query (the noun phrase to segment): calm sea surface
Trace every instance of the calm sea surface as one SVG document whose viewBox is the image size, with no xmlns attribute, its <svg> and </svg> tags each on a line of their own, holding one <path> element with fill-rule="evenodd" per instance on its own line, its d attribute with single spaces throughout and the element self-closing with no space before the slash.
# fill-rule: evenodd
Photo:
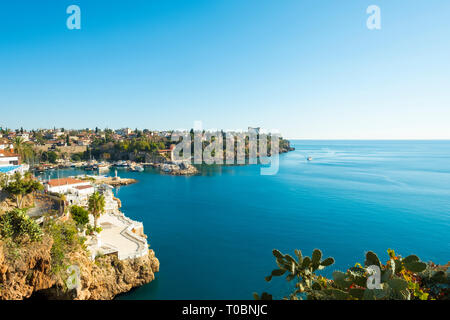
<svg viewBox="0 0 450 320">
<path fill-rule="evenodd" d="M 279 298 L 289 293 L 290 287 L 283 278 L 278 278 L 267 284 L 264 279 L 276 266 L 271 250 L 276 248 L 288 254 L 299 248 L 309 256 L 314 248 L 321 248 L 325 256 L 333 256 L 337 261 L 326 274 L 336 269 L 343 270 L 357 262 L 363 263 L 365 250 L 376 251 L 383 260 L 387 259 L 386 249 L 391 248 L 404 255 L 415 253 L 424 260 L 446 263 L 450 257 L 450 141 L 291 141 L 296 150 L 281 156 L 279 173 L 274 176 L 260 176 L 260 166 L 216 167 L 204 169 L 203 175 L 192 177 L 176 177 L 156 174 L 152 168 L 141 174 L 119 170 L 119 176 L 137 178 L 140 183 L 118 189 L 117 194 L 123 204 L 123 212 L 133 219 L 143 221 L 150 244 L 161 264 L 156 280 L 119 297 L 119 299 L 252 299 L 252 292 L 266 291 Z M 58 172 L 60 176 L 74 174 L 73 169 Z M 314 157 L 312 162 L 305 161 L 308 156 Z"/>
</svg>

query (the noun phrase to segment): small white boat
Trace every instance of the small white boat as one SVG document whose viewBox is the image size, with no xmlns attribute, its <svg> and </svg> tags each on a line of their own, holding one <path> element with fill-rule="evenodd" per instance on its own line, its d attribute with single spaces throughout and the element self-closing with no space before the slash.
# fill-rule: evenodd
<svg viewBox="0 0 450 320">
<path fill-rule="evenodd" d="M 130 167 L 129 170 L 135 172 L 142 172 L 144 171 L 144 167 L 139 165 L 137 165 Z"/>
<path fill-rule="evenodd" d="M 98 164 L 97 168 L 99 172 L 100 171 L 109 171 L 110 167 L 110 165 L 105 163 L 101 163 L 103 164 Z"/>
<path fill-rule="evenodd" d="M 308 158 L 307 156 L 307 161 L 312 161 L 313 159 L 310 155 Z"/>
<path fill-rule="evenodd" d="M 128 167 L 128 163 L 126 161 L 120 160 L 116 162 L 115 165 L 117 167 Z"/>
</svg>

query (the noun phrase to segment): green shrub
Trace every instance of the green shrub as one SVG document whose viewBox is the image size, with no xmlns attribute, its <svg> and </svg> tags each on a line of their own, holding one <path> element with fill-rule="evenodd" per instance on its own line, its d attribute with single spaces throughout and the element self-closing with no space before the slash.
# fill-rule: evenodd
<svg viewBox="0 0 450 320">
<path fill-rule="evenodd" d="M 99 233 L 103 230 L 102 229 L 101 227 L 95 227 L 91 225 L 87 225 L 86 232 L 87 235 L 93 235 L 95 231 L 95 233 Z"/>
<path fill-rule="evenodd" d="M 26 215 L 26 210 L 15 209 L 8 212 L 0 217 L 0 235 L 5 238 L 11 238 L 15 241 L 20 242 L 28 237 L 32 241 L 40 241 L 42 238 L 42 231 L 38 224 Z"/>
<path fill-rule="evenodd" d="M 74 154 L 71 156 L 71 158 L 72 160 L 76 162 L 78 162 L 82 161 L 82 155 L 81 155 L 78 153 Z"/>
<path fill-rule="evenodd" d="M 72 206 L 70 210 L 72 218 L 76 222 L 78 226 L 84 227 L 88 222 L 89 224 L 89 215 L 88 211 L 83 208 L 79 206 Z"/>
<path fill-rule="evenodd" d="M 48 225 L 46 225 L 46 231 L 53 239 L 53 244 L 51 249 L 52 267 L 52 272 L 56 274 L 66 269 L 67 265 L 67 257 L 70 252 L 78 251 L 83 242 L 83 238 L 78 235 L 78 231 L 76 226 L 73 221 L 62 222 L 58 222 L 50 221 Z"/>
</svg>

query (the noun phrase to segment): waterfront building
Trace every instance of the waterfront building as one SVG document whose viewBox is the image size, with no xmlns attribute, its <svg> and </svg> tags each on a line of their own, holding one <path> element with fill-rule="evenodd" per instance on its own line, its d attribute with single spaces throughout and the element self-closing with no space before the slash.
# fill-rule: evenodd
<svg viewBox="0 0 450 320">
<path fill-rule="evenodd" d="M 69 193 L 69 191 L 78 192 L 83 194 L 89 191 L 93 191 L 93 188 L 91 182 L 72 178 L 62 178 L 60 179 L 51 179 L 45 183 L 45 190 L 48 192 L 63 194 Z M 86 188 L 90 186 L 92 189 Z"/>
<path fill-rule="evenodd" d="M 2 150 L 0 147 L 0 173 L 7 173 L 5 174 L 11 175 L 17 172 L 19 172 L 22 174 L 29 170 L 29 166 L 25 164 L 22 165 L 20 162 L 20 157 L 19 155 L 14 153 L 12 146 L 7 146 L 9 147 L 4 147 Z"/>
</svg>

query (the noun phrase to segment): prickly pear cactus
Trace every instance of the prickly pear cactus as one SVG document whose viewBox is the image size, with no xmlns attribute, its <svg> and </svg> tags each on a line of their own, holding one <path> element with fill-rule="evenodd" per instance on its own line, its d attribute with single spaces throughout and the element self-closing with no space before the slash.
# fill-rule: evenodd
<svg viewBox="0 0 450 320">
<path fill-rule="evenodd" d="M 295 300 L 303 299 L 324 300 L 407 300 L 417 299 L 424 300 L 449 299 L 449 293 L 450 277 L 448 271 L 450 263 L 446 266 L 437 266 L 432 263 L 424 263 L 415 255 L 410 255 L 404 258 L 398 255 L 392 250 L 388 250 L 389 260 L 383 265 L 375 252 L 368 251 L 365 256 L 364 266 L 358 263 L 353 267 L 349 268 L 346 272 L 334 271 L 331 280 L 315 273 L 334 264 L 334 259 L 330 257 L 322 260 L 323 255 L 319 249 L 315 249 L 310 257 L 304 256 L 300 250 L 294 250 L 296 259 L 288 254 L 283 254 L 277 250 L 272 251 L 279 268 L 272 271 L 270 275 L 266 277 L 266 281 L 271 281 L 273 277 L 285 276 L 288 281 L 296 280 L 295 289 L 288 298 Z M 255 292 L 254 299 L 273 298 L 265 292 L 260 298 Z"/>
</svg>

